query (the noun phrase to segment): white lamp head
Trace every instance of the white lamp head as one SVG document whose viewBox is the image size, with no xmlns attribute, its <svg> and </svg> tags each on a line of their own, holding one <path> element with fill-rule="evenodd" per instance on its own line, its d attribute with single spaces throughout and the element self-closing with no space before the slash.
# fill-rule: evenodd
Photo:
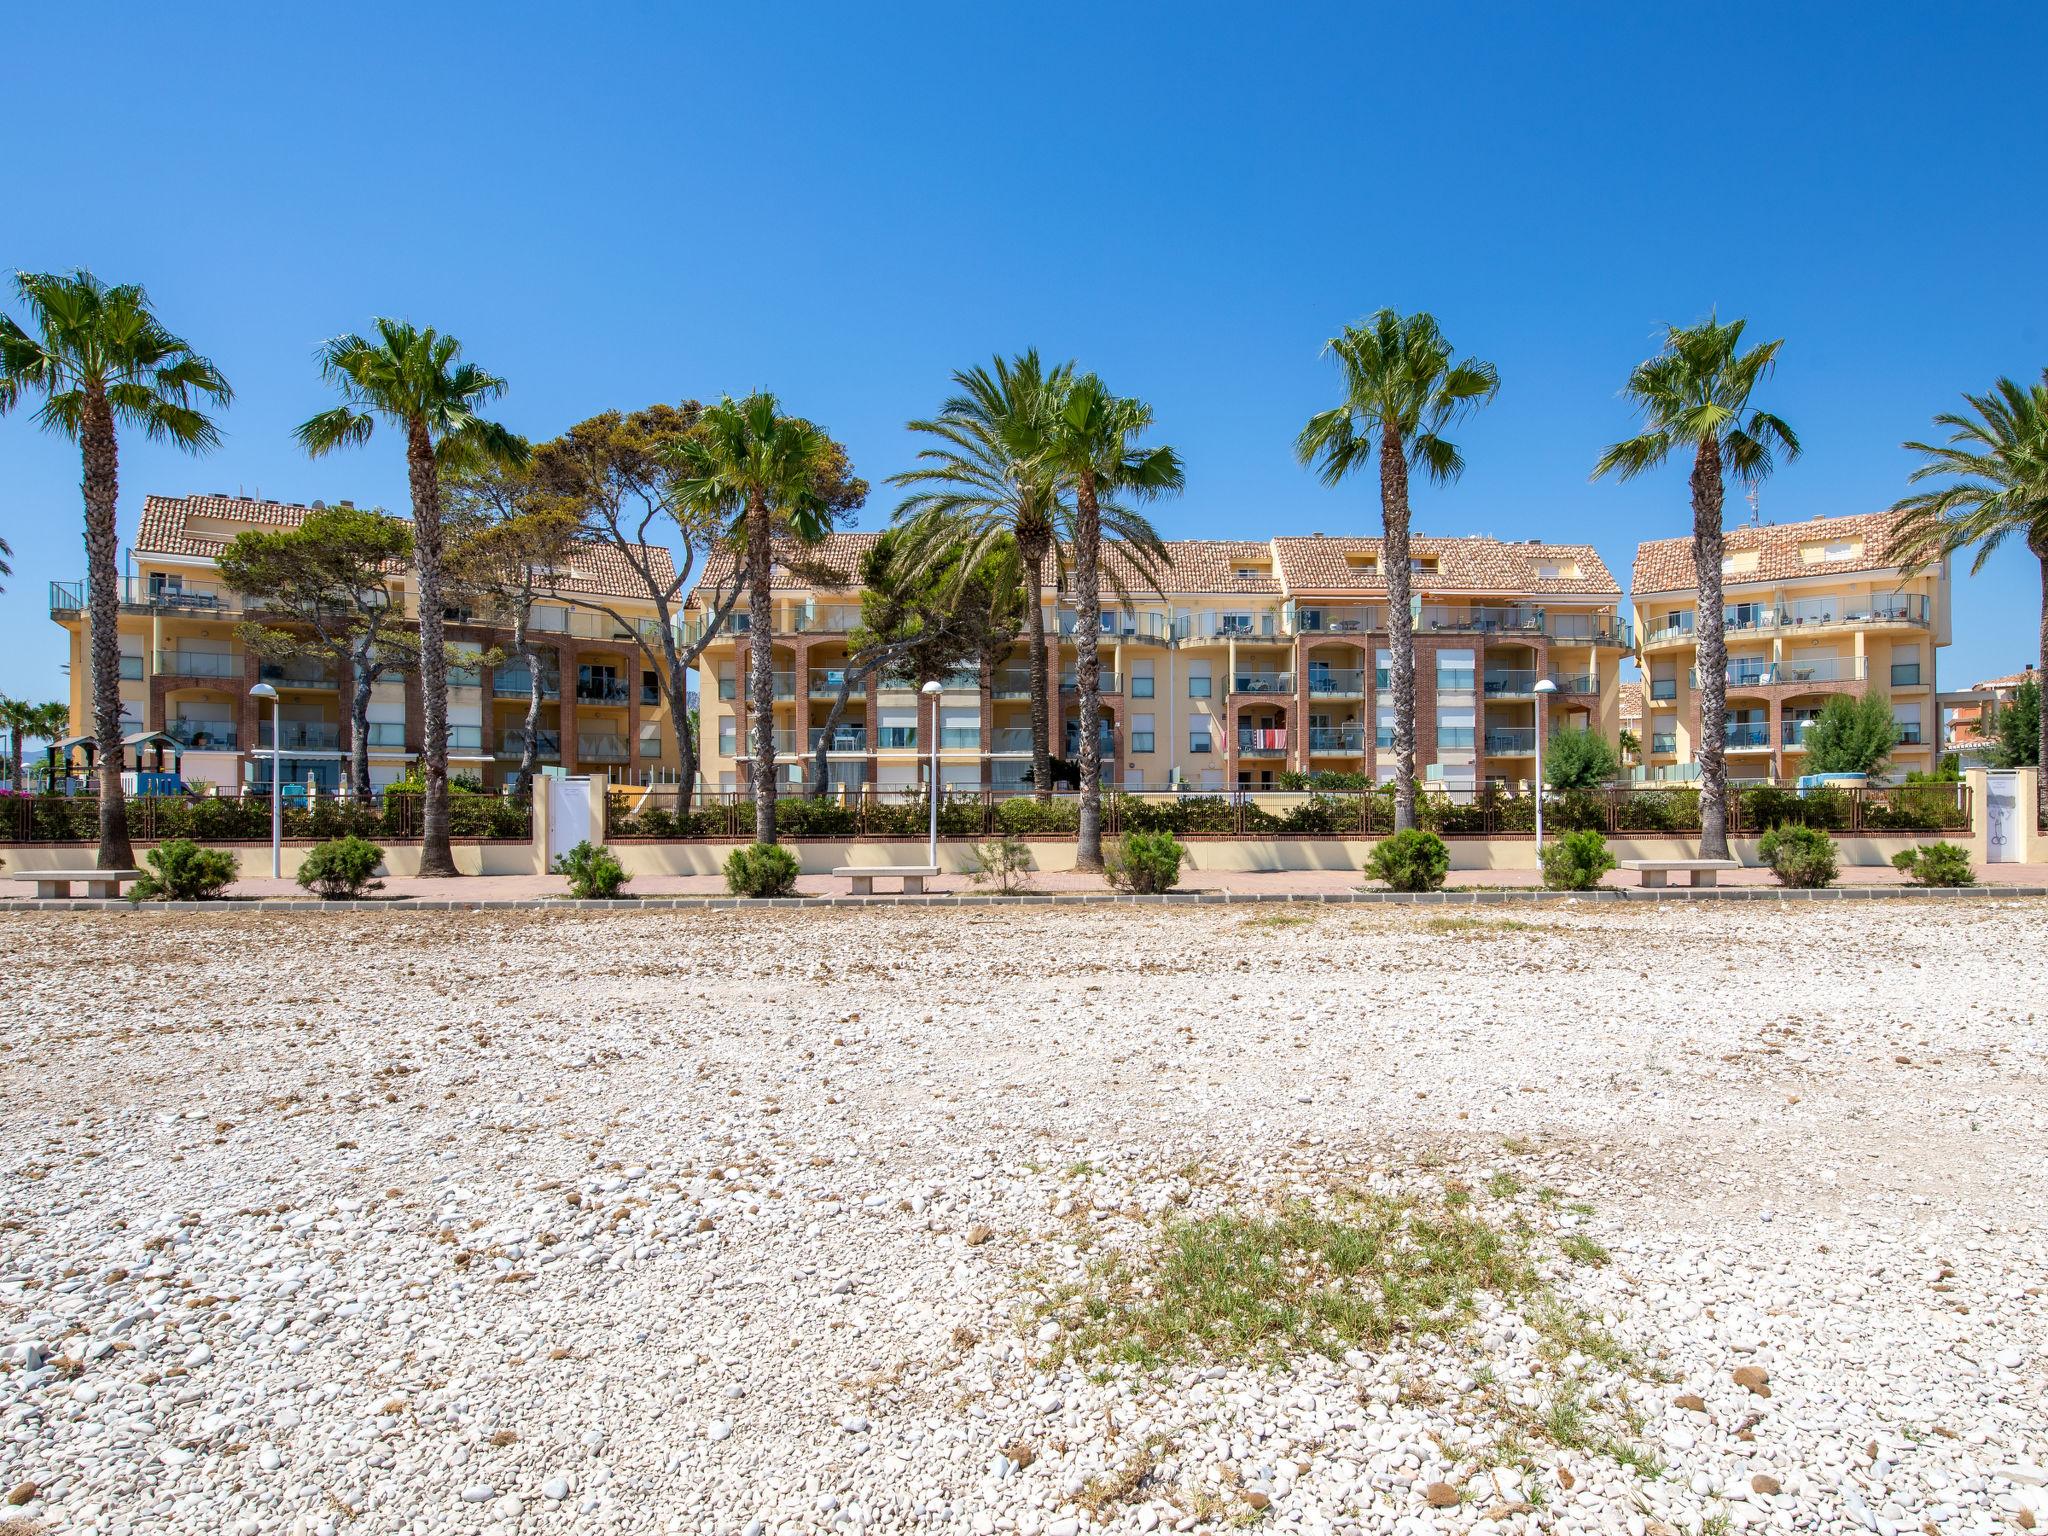
<svg viewBox="0 0 2048 1536">
<path fill-rule="evenodd" d="M 1537 681 L 1534 686 L 1533 692 L 1546 695 L 1558 692 L 1558 686 L 1553 679 L 1546 677 Z"/>
<path fill-rule="evenodd" d="M 277 691 L 271 684 L 259 682 L 250 689 L 251 697 L 267 701 L 275 701 L 278 697 Z"/>
<path fill-rule="evenodd" d="M 930 696 L 936 696 L 942 693 L 942 685 L 936 680 L 929 680 L 922 686 L 921 693 Z"/>
</svg>

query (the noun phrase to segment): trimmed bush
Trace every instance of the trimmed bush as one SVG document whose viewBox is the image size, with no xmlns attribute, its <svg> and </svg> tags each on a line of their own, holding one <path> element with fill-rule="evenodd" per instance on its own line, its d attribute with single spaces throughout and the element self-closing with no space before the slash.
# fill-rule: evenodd
<svg viewBox="0 0 2048 1536">
<path fill-rule="evenodd" d="M 1436 833 L 1420 829 L 1410 829 L 1390 836 L 1375 845 L 1367 861 L 1367 873 L 1389 885 L 1395 891 L 1416 892 L 1442 889 L 1449 867 L 1449 852 L 1442 839 Z"/>
<path fill-rule="evenodd" d="M 787 849 L 775 844 L 756 844 L 733 850 L 723 867 L 728 890 L 733 895 L 751 898 L 779 898 L 794 895 L 799 871 L 798 861 Z"/>
<path fill-rule="evenodd" d="M 1837 875 L 1837 849 L 1832 839 L 1819 828 L 1787 823 L 1767 830 L 1759 841 L 1759 854 L 1782 885 L 1794 888 L 1821 888 L 1832 884 Z"/>
<path fill-rule="evenodd" d="M 855 807 L 829 799 L 800 799 L 778 798 L 776 812 L 777 836 L 846 838 L 856 835 L 858 828 L 858 813 Z"/>
<path fill-rule="evenodd" d="M 204 848 L 187 839 L 170 839 L 148 852 L 145 859 L 150 868 L 130 889 L 131 899 L 194 901 L 218 899 L 238 875 L 235 855 L 224 850 Z"/>
<path fill-rule="evenodd" d="M 1078 831 L 1078 801 L 1073 798 L 1039 801 L 1035 797 L 1026 796 L 999 800 L 994 806 L 994 820 L 998 838 L 1013 838 L 1038 835 L 1072 836 Z"/>
<path fill-rule="evenodd" d="M 1904 873 L 1912 884 L 1931 887 L 1960 887 L 1974 884 L 1974 873 L 1967 850 L 1955 844 L 1943 841 L 1916 848 L 1904 850 L 1894 855 L 1891 861 L 1894 867 Z"/>
<path fill-rule="evenodd" d="M 1171 890 L 1177 882 L 1185 849 L 1170 832 L 1132 831 L 1108 847 L 1104 854 L 1105 877 L 1112 886 L 1141 894 L 1157 894 Z"/>
<path fill-rule="evenodd" d="M 581 900 L 606 900 L 616 898 L 629 879 L 616 857 L 608 849 L 583 841 L 555 860 L 553 870 L 568 880 L 570 897 Z"/>
<path fill-rule="evenodd" d="M 1820 785 L 1801 792 L 1767 784 L 1740 791 L 1737 797 L 1738 824 L 1745 828 L 1763 830 L 1782 825 L 1801 825 L 1828 830 L 1846 830 L 1853 824 L 1853 802 L 1851 796 L 1838 787 Z"/>
<path fill-rule="evenodd" d="M 301 863 L 296 878 L 301 887 L 313 891 L 325 899 L 356 899 L 370 891 L 383 889 L 383 882 L 374 875 L 383 858 L 383 850 L 366 839 L 351 835 L 324 842 L 310 851 Z"/>
<path fill-rule="evenodd" d="M 1541 851 L 1540 860 L 1546 889 L 1582 891 L 1598 888 L 1604 875 L 1618 865 L 1600 831 L 1588 830 L 1569 831 L 1547 843 Z"/>
</svg>

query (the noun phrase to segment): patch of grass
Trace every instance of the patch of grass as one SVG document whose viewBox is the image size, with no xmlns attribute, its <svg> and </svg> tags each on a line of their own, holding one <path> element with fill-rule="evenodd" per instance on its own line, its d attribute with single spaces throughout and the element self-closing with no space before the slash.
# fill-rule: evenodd
<svg viewBox="0 0 2048 1536">
<path fill-rule="evenodd" d="M 1065 1172 L 1065 1176 L 1069 1181 L 1095 1177 L 1100 1173 L 1100 1169 L 1091 1162 L 1084 1159 L 1069 1166 Z"/>
<path fill-rule="evenodd" d="M 1597 1453 L 1635 1472 L 1646 1480 L 1654 1481 L 1663 1478 L 1665 1467 L 1661 1460 L 1653 1451 L 1610 1438 L 1595 1443 L 1591 1448 Z"/>
<path fill-rule="evenodd" d="M 1312 914 L 1273 913 L 1253 916 L 1243 920 L 1239 927 L 1255 929 L 1282 929 L 1311 924 L 1316 920 Z"/>
<path fill-rule="evenodd" d="M 1545 1339 L 1545 1352 L 1554 1359 L 1575 1353 L 1611 1370 L 1620 1371 L 1632 1369 L 1636 1363 L 1633 1354 L 1584 1313 L 1549 1296 L 1532 1311 L 1530 1322 Z"/>
<path fill-rule="evenodd" d="M 1490 1195 L 1497 1199 L 1510 1199 L 1520 1193 L 1524 1187 L 1521 1180 L 1510 1172 L 1502 1171 L 1491 1175 L 1487 1182 L 1487 1188 Z"/>
<path fill-rule="evenodd" d="M 1564 1255 L 1576 1263 L 1593 1267 L 1603 1266 L 1610 1262 L 1611 1256 L 1605 1248 L 1595 1240 L 1580 1233 L 1573 1232 L 1559 1238 L 1559 1246 Z"/>
<path fill-rule="evenodd" d="M 1549 1186 L 1542 1186 L 1535 1191 L 1536 1199 L 1545 1206 L 1555 1207 L 1562 1199 L 1561 1191 Z"/>
<path fill-rule="evenodd" d="M 1298 1202 L 1272 1214 L 1224 1212 L 1195 1219 L 1170 1218 L 1149 1248 L 1136 1255 L 1105 1258 L 1094 1264 L 1085 1283 L 1048 1301 L 1040 1311 L 1080 1315 L 1069 1323 L 1067 1348 L 1080 1357 L 1151 1365 L 1181 1359 L 1282 1362 L 1289 1354 L 1308 1351 L 1337 1355 L 1350 1348 L 1383 1347 L 1397 1336 L 1446 1336 L 1463 1329 L 1483 1293 L 1515 1298 L 1534 1295 L 1540 1286 L 1524 1248 L 1495 1227 L 1448 1204 L 1434 1209 L 1411 1197 L 1374 1193 L 1341 1196 L 1327 1211 Z"/>
<path fill-rule="evenodd" d="M 1732 1529 L 1732 1517 L 1724 1511 L 1707 1517 L 1702 1521 L 1701 1536 L 1729 1536 Z"/>
<path fill-rule="evenodd" d="M 1502 1150 L 1513 1156 L 1526 1156 L 1534 1150 L 1534 1144 L 1525 1138 L 1517 1136 L 1509 1136 L 1502 1139 Z"/>
<path fill-rule="evenodd" d="M 1582 1202 L 1574 1202 L 1565 1207 L 1569 1211 L 1583 1217 L 1589 1217 L 1595 1214 L 1595 1209 L 1590 1203 Z"/>
<path fill-rule="evenodd" d="M 1153 1451 L 1149 1447 L 1136 1458 L 1114 1469 L 1088 1479 L 1076 1499 L 1094 1518 L 1101 1519 L 1105 1513 L 1128 1501 L 1137 1493 L 1157 1465 Z"/>
<path fill-rule="evenodd" d="M 1588 1433 L 1588 1421 L 1584 1401 L 1574 1388 L 1561 1388 L 1546 1407 L 1543 1418 L 1544 1433 L 1554 1443 L 1562 1447 L 1577 1448 L 1584 1444 Z"/>
<path fill-rule="evenodd" d="M 1486 918 L 1463 916 L 1438 916 L 1425 919 L 1424 926 L 1428 931 L 1439 934 L 1479 935 L 1512 932 L 1526 932 L 1545 931 L 1544 925 L 1535 924 L 1513 918 Z"/>
</svg>

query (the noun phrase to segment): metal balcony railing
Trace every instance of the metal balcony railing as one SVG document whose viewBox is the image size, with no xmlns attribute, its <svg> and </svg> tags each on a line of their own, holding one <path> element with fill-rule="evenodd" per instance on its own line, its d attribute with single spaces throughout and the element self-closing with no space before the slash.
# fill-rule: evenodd
<svg viewBox="0 0 2048 1536">
<path fill-rule="evenodd" d="M 585 762 L 625 762 L 627 758 L 626 745 L 618 735 L 579 733 L 577 740 L 577 758 Z"/>
<path fill-rule="evenodd" d="M 1486 729 L 1484 737 L 1485 750 L 1489 755 L 1504 756 L 1530 755 L 1535 751 L 1536 735 L 1534 727 L 1493 727 Z"/>
<path fill-rule="evenodd" d="M 1308 743 L 1311 753 L 1353 755 L 1361 754 L 1364 750 L 1364 727 L 1356 723 L 1337 726 L 1309 727 Z"/>
<path fill-rule="evenodd" d="M 337 689 L 339 684 L 338 675 L 332 668 L 320 663 L 304 660 L 295 660 L 286 662 L 264 662 L 259 665 L 259 678 L 281 689 Z"/>
<path fill-rule="evenodd" d="M 1533 669 L 1510 669 L 1506 670 L 1488 670 L 1483 677 L 1483 688 L 1485 693 L 1491 696 L 1521 696 L 1532 695 L 1538 675 Z"/>
<path fill-rule="evenodd" d="M 1356 634 L 1382 629 L 1385 622 L 1383 609 L 1373 606 L 1319 605 L 1296 607 L 1291 627 L 1297 635 L 1338 634 Z"/>
<path fill-rule="evenodd" d="M 1764 722 L 1728 722 L 1724 735 L 1728 750 L 1745 750 L 1768 749 L 1771 744 L 1768 724 Z"/>
<path fill-rule="evenodd" d="M 1274 695 L 1284 695 L 1292 692 L 1292 672 L 1238 672 L 1233 677 L 1233 692 L 1241 694 Z"/>
<path fill-rule="evenodd" d="M 535 732 L 536 757 L 543 759 L 560 758 L 560 737 L 558 732 Z M 525 743 L 525 734 L 519 730 L 501 733 L 498 756 L 515 758 L 523 756 Z"/>
<path fill-rule="evenodd" d="M 183 747 L 204 750 L 235 750 L 237 746 L 237 729 L 232 721 L 196 719 L 184 717 L 173 717 L 165 722 L 164 732 Z M 267 722 L 264 729 L 267 737 Z"/>
</svg>

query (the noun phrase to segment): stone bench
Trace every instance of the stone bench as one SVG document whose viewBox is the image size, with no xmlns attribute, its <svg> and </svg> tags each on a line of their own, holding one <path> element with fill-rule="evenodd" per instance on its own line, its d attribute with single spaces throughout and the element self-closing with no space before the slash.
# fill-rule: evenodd
<svg viewBox="0 0 2048 1536">
<path fill-rule="evenodd" d="M 1741 866 L 1734 860 L 1686 859 L 1655 860 L 1650 859 L 1621 860 L 1618 867 L 1638 873 L 1643 888 L 1667 888 L 1667 876 L 1674 871 L 1688 871 L 1690 885 L 1695 888 L 1716 886 L 1719 872 L 1738 870 Z"/>
<path fill-rule="evenodd" d="M 73 883 L 84 885 L 86 897 L 106 899 L 120 896 L 120 883 L 140 878 L 143 872 L 139 869 L 37 870 L 15 872 L 10 879 L 35 882 L 37 899 L 67 899 L 73 895 Z"/>
<path fill-rule="evenodd" d="M 924 878 L 938 876 L 939 870 L 935 865 L 911 866 L 840 867 L 833 870 L 834 876 L 850 878 L 852 895 L 873 895 L 873 881 L 875 877 L 900 878 L 902 894 L 922 894 Z"/>
</svg>

